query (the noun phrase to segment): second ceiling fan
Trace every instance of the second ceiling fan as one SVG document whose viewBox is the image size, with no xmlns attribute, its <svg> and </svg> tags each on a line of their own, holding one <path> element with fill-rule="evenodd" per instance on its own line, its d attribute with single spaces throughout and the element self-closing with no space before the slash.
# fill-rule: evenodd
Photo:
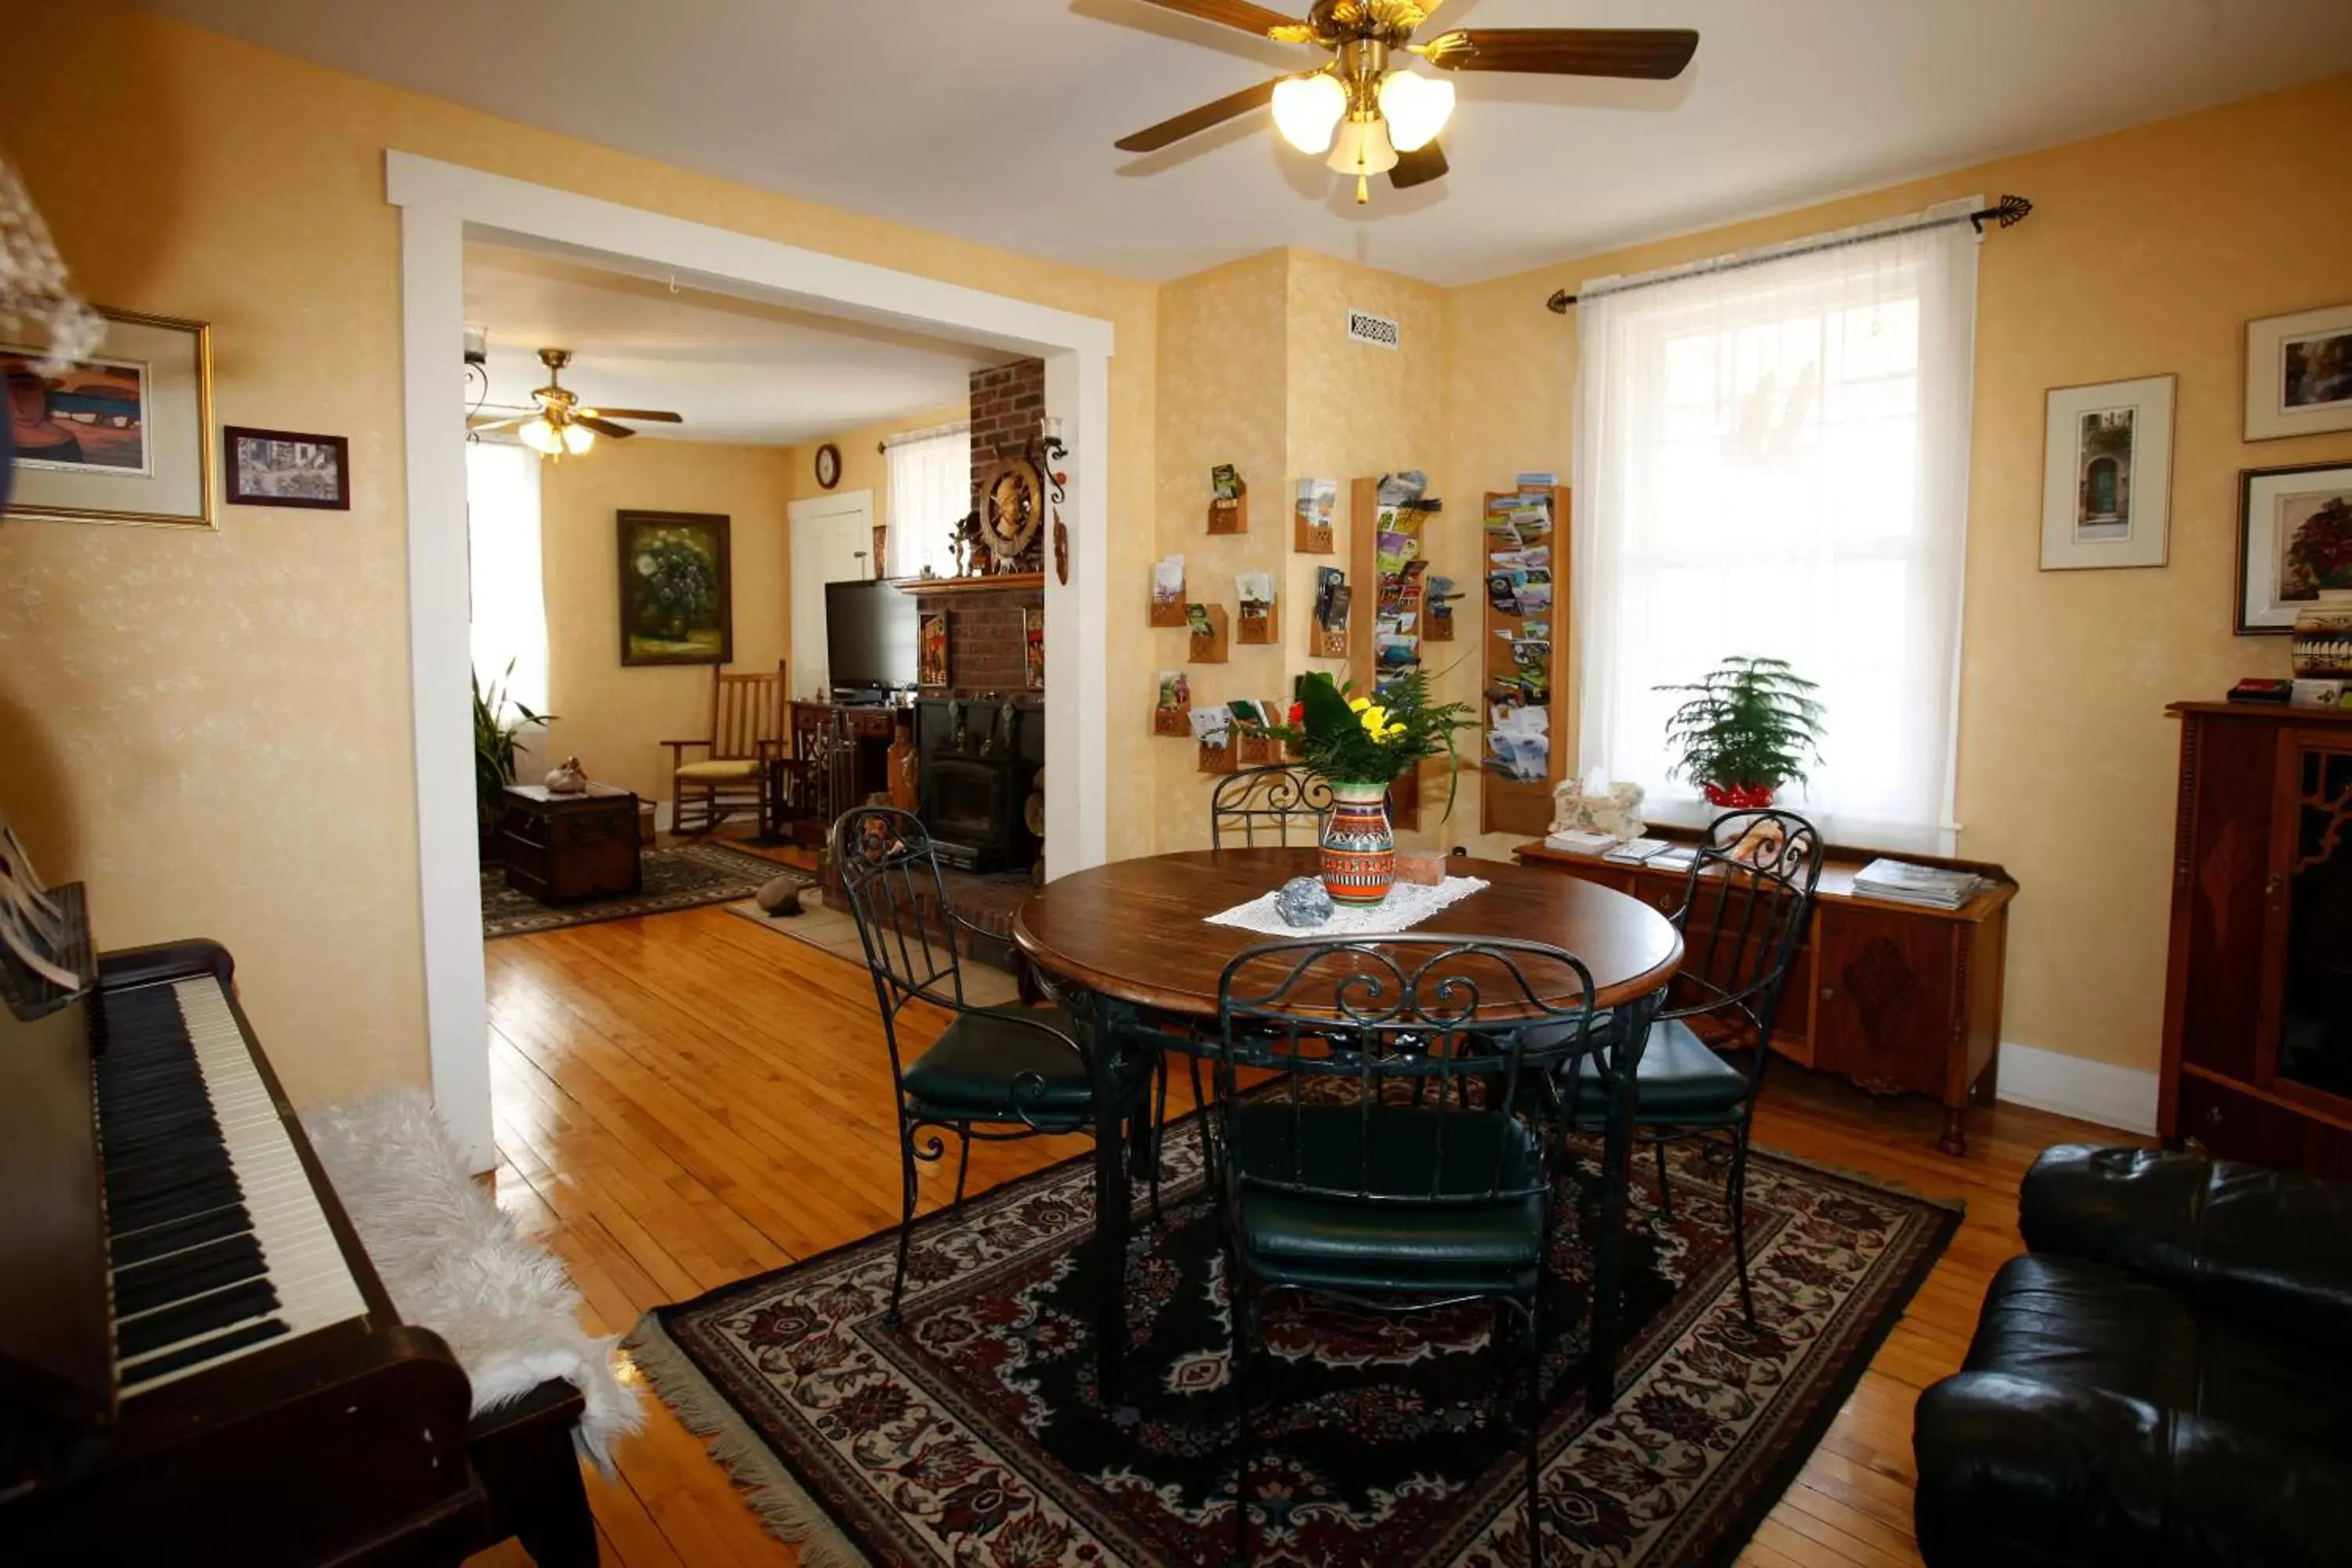
<svg viewBox="0 0 2352 1568">
<path fill-rule="evenodd" d="M 1647 79 L 1672 79 L 1686 67 L 1698 43 L 1697 32 L 1685 29 L 1509 28 L 1454 29 L 1416 45 L 1411 37 L 1445 0 L 1318 0 L 1303 22 L 1244 0 L 1146 0 L 1147 4 L 1288 43 L 1309 44 L 1333 54 L 1330 64 L 1307 73 L 1276 78 L 1160 122 L 1115 143 L 1121 152 L 1151 153 L 1249 111 L 1271 105 L 1279 132 L 1298 151 L 1328 156 L 1328 167 L 1358 179 L 1357 201 L 1368 201 L 1370 176 L 1385 173 L 1399 189 L 1439 179 L 1449 166 L 1436 139 L 1454 108 L 1453 83 L 1404 69 L 1397 56 L 1410 53 L 1442 71 L 1471 70 Z"/>
</svg>

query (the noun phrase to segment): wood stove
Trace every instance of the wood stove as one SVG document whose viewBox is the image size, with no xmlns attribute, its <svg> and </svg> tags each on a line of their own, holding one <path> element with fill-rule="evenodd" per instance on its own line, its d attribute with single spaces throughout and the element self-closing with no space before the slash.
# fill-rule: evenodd
<svg viewBox="0 0 2352 1568">
<path fill-rule="evenodd" d="M 1016 706 L 1002 700 L 928 700 L 918 704 L 916 721 L 919 753 L 919 816 L 931 836 L 943 863 L 966 870 L 984 872 L 1025 868 L 1036 858 L 1041 846 L 1025 821 L 1024 808 L 1043 756 L 1044 718 L 1041 708 Z"/>
</svg>

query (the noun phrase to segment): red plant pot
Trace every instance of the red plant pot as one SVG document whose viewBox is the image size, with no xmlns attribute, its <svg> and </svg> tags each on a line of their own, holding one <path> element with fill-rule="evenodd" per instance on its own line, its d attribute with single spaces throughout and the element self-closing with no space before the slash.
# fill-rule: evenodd
<svg viewBox="0 0 2352 1568">
<path fill-rule="evenodd" d="M 1774 788 L 1761 785 L 1722 785 L 1709 783 L 1703 786 L 1705 796 L 1715 806 L 1728 810 L 1748 810 L 1767 808 L 1772 805 L 1776 792 Z"/>
</svg>

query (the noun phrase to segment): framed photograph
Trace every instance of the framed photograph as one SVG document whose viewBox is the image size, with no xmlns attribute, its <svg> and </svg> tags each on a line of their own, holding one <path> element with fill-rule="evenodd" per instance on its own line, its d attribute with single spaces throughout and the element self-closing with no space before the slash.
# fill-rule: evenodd
<svg viewBox="0 0 2352 1568">
<path fill-rule="evenodd" d="M 942 612 L 922 614 L 919 619 L 919 667 L 918 684 L 926 687 L 945 687 L 950 681 L 948 616 Z"/>
<path fill-rule="evenodd" d="M 215 527 L 209 326 L 205 323 L 115 310 L 101 310 L 110 326 L 100 352 L 60 369 L 43 368 L 43 348 L 0 340 L 0 387 L 4 385 L 17 467 L 7 514 L 35 520 Z"/>
<path fill-rule="evenodd" d="M 2289 635 L 2299 610 L 2315 601 L 2324 590 L 2352 589 L 2352 460 L 2246 470 L 2241 472 L 2241 531 L 2239 562 L 2239 601 L 2234 629 L 2240 635 Z"/>
<path fill-rule="evenodd" d="M 2250 321 L 2247 331 L 2244 439 L 2250 441 L 2352 429 L 2352 303 Z"/>
<path fill-rule="evenodd" d="M 225 426 L 223 432 L 225 498 L 227 504 L 349 510 L 351 502 L 347 438 Z"/>
<path fill-rule="evenodd" d="M 731 658 L 731 579 L 730 557 L 730 519 L 727 515 L 623 510 L 617 512 L 619 614 L 623 666 L 722 665 Z"/>
<path fill-rule="evenodd" d="M 1045 612 L 1042 605 L 1024 607 L 1024 639 L 1027 688 L 1040 690 L 1045 685 Z"/>
<path fill-rule="evenodd" d="M 2045 484 L 2040 565 L 2044 571 L 2125 567 L 2159 567 L 2167 563 L 2176 376 L 2168 374 L 2122 382 L 2052 389 L 2046 397 Z"/>
</svg>

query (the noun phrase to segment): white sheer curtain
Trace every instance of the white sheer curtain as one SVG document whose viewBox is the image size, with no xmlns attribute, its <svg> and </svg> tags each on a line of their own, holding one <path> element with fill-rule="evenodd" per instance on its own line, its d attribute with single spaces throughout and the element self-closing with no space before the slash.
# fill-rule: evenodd
<svg viewBox="0 0 2352 1568">
<path fill-rule="evenodd" d="M 533 710 L 544 712 L 548 706 L 549 658 L 541 565 L 541 524 L 539 456 L 519 446 L 474 440 L 467 445 L 468 538 L 471 587 L 470 641 L 473 668 L 485 687 L 502 677 L 512 659 L 509 696 Z"/>
<path fill-rule="evenodd" d="M 1730 655 L 1778 656 L 1821 687 L 1826 737 L 1808 786 L 1783 790 L 1780 802 L 1815 816 L 1835 840 L 1932 852 L 1949 845 L 1973 366 L 1977 238 L 1966 222 L 1867 237 L 1859 230 L 1834 246 L 1610 293 L 1604 284 L 1580 303 L 1573 591 L 1580 704 L 1580 767 L 1643 785 L 1654 820 L 1701 822 L 1706 809 L 1692 781 L 1667 779 L 1666 719 L 1679 700 L 1655 687 L 1696 680 Z"/>
<path fill-rule="evenodd" d="M 971 510 L 971 439 L 965 427 L 957 426 L 897 442 L 887 448 L 887 574 L 894 577 L 917 576 L 929 564 L 938 575 L 953 575 L 952 538 L 955 524 Z"/>
</svg>

